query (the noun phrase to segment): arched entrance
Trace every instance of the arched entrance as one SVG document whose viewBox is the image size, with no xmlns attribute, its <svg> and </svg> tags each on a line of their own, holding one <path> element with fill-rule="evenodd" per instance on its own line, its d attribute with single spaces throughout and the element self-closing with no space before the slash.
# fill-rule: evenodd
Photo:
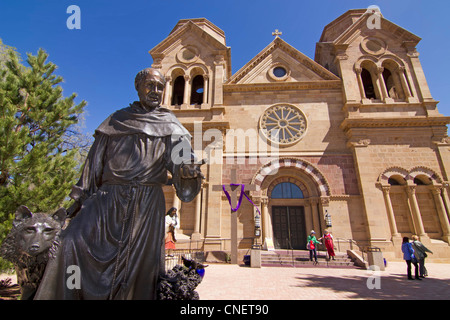
<svg viewBox="0 0 450 320">
<path fill-rule="evenodd" d="M 304 195 L 299 185 L 300 185 L 299 181 L 297 184 L 282 179 L 282 182 L 276 181 L 270 189 L 270 193 L 269 197 L 270 201 L 273 235 L 273 239 L 275 247 L 281 249 L 304 249 L 306 245 L 306 227 L 305 220 Z"/>
<path fill-rule="evenodd" d="M 325 223 L 324 218 L 325 209 L 328 205 L 330 190 L 328 183 L 325 177 L 315 166 L 308 162 L 297 158 L 284 158 L 269 162 L 260 169 L 255 175 L 251 182 L 261 187 L 258 196 L 261 202 L 263 240 L 269 248 L 269 243 L 280 249 L 290 248 L 306 250 L 306 238 L 312 228 L 319 234 L 323 231 Z"/>
</svg>

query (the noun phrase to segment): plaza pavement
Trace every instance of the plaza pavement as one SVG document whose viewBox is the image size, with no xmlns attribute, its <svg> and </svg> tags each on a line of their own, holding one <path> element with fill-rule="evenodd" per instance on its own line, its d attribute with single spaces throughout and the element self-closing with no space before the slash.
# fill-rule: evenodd
<svg viewBox="0 0 450 320">
<path fill-rule="evenodd" d="M 427 263 L 429 277 L 422 280 L 406 280 L 406 262 L 390 262 L 385 271 L 374 272 L 362 269 L 350 268 L 302 267 L 291 268 L 283 267 L 272 267 L 252 268 L 244 266 L 225 264 L 211 264 L 206 268 L 204 279 L 197 288 L 201 300 L 450 300 L 450 264 Z"/>
<path fill-rule="evenodd" d="M 406 279 L 406 264 L 402 262 L 390 262 L 385 271 L 374 272 L 366 270 L 353 268 L 301 267 L 292 268 L 282 267 L 273 267 L 251 268 L 247 266 L 226 264 L 209 264 L 205 271 L 205 277 L 197 288 L 201 301 L 212 300 L 349 300 L 450 300 L 450 264 L 427 263 L 429 277 L 420 281 Z M 0 280 L 9 277 L 16 283 L 16 275 L 1 274 Z"/>
</svg>

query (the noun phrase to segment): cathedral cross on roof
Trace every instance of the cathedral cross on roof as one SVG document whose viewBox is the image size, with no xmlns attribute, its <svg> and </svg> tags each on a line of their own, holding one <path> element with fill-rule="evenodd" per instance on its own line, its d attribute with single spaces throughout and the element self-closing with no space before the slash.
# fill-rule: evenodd
<svg viewBox="0 0 450 320">
<path fill-rule="evenodd" d="M 274 32 L 272 32 L 272 36 L 278 37 L 283 34 L 281 33 L 283 32 L 281 32 L 277 29 L 276 28 Z"/>
</svg>

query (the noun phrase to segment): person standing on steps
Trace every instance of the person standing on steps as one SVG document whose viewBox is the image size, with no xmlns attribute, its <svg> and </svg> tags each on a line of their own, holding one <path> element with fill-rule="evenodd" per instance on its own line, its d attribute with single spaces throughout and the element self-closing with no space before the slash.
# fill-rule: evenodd
<svg viewBox="0 0 450 320">
<path fill-rule="evenodd" d="M 327 228 L 324 230 L 324 234 L 321 238 L 317 239 L 320 241 L 323 239 L 324 239 L 326 248 L 329 256 L 329 259 L 335 260 L 335 255 L 334 248 L 333 237 Z"/>
<path fill-rule="evenodd" d="M 307 249 L 309 250 L 310 254 L 310 261 L 313 261 L 313 255 L 314 257 L 314 264 L 316 265 L 318 264 L 317 257 L 317 250 L 316 246 L 317 244 L 321 244 L 322 243 L 318 241 L 315 236 L 315 231 L 313 230 L 311 230 L 310 234 L 307 239 Z"/>
</svg>

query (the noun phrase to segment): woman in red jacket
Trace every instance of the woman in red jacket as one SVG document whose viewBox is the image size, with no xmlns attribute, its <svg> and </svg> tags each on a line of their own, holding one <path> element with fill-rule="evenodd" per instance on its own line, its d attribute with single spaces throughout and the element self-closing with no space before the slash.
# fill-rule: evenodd
<svg viewBox="0 0 450 320">
<path fill-rule="evenodd" d="M 335 255 L 334 248 L 333 237 L 330 232 L 326 229 L 325 228 L 323 237 L 322 237 L 317 240 L 321 241 L 323 238 L 325 241 L 325 246 L 327 249 L 330 259 L 335 260 Z"/>
</svg>

